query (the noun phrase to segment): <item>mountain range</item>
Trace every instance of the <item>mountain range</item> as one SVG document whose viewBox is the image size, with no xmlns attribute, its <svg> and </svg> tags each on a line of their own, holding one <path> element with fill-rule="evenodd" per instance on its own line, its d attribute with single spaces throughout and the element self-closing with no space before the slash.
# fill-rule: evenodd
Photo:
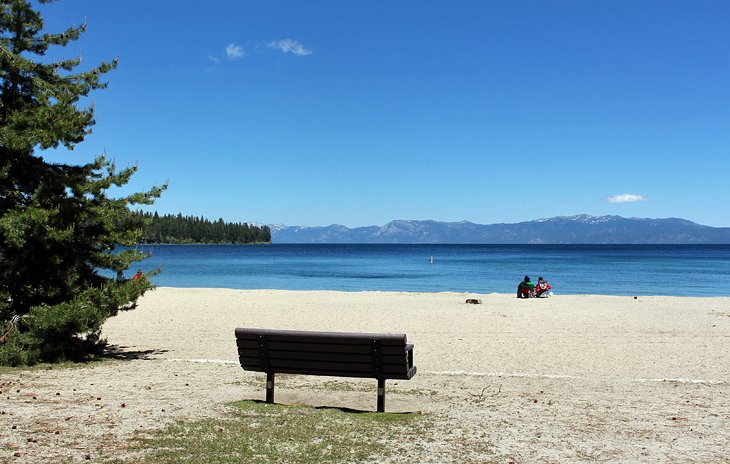
<svg viewBox="0 0 730 464">
<path fill-rule="evenodd" d="M 654 219 L 646 218 L 626 218 L 618 216 L 592 216 L 583 214 L 572 216 L 563 216 L 509 224 L 503 223 L 485 225 L 468 222 L 441 222 L 429 220 L 395 220 L 383 226 L 373 226 L 350 228 L 340 225 L 318 226 L 293 226 L 271 225 L 272 243 L 358 243 L 367 244 L 378 243 L 401 244 L 554 244 L 730 244 L 730 228 L 720 228 L 702 225 L 687 220 L 675 218 Z"/>
</svg>

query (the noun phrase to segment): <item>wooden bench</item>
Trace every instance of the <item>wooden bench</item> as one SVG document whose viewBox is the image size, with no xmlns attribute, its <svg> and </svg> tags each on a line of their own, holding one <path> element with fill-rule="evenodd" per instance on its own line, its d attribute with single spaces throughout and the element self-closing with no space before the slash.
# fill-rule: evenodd
<svg viewBox="0 0 730 464">
<path fill-rule="evenodd" d="M 274 403 L 274 375 L 280 373 L 348 377 L 375 378 L 378 382 L 377 412 L 385 412 L 385 379 L 410 379 L 416 374 L 416 368 L 413 364 L 413 345 L 406 343 L 406 334 L 354 333 L 298 331 L 246 328 L 236 328 L 235 333 L 240 363 L 244 370 L 263 372 L 267 373 L 266 394 L 266 403 Z"/>
</svg>

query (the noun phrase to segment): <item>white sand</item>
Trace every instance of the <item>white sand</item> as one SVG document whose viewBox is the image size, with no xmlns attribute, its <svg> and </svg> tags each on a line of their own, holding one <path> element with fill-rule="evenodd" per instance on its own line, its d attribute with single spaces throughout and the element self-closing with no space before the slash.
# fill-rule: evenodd
<svg viewBox="0 0 730 464">
<path fill-rule="evenodd" d="M 147 294 L 136 309 L 109 320 L 103 330 L 110 344 L 134 359 L 69 369 L 43 370 L 0 375 L 0 458 L 5 462 L 55 462 L 60 457 L 81 463 L 87 454 L 96 460 L 112 457 L 133 431 L 156 429 L 178 419 L 192 419 L 225 413 L 227 401 L 264 398 L 264 374 L 243 371 L 238 364 L 233 329 L 238 326 L 309 330 L 406 333 L 414 347 L 418 374 L 410 381 L 387 381 L 386 411 L 423 413 L 434 419 L 435 431 L 409 454 L 394 462 L 730 462 L 730 298 L 558 296 L 548 299 L 518 300 L 511 295 L 442 293 L 243 291 L 238 290 L 161 288 Z M 375 410 L 375 380 L 293 376 L 277 377 L 276 402 Z M 480 298 L 482 305 L 465 305 L 465 298 Z"/>
</svg>

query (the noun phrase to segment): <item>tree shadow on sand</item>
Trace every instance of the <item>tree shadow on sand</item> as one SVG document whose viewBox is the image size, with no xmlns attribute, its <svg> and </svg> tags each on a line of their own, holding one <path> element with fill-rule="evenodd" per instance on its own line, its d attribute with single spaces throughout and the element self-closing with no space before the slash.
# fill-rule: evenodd
<svg viewBox="0 0 730 464">
<path fill-rule="evenodd" d="M 169 351 L 170 350 L 162 349 L 136 350 L 126 346 L 116 345 L 106 345 L 100 356 L 101 358 L 123 360 L 151 360 L 156 358 L 156 357 Z"/>
</svg>

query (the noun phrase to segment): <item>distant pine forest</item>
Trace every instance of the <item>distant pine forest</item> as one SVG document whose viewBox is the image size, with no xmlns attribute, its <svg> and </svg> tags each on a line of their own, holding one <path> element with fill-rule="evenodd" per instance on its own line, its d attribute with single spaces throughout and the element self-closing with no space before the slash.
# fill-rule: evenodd
<svg viewBox="0 0 730 464">
<path fill-rule="evenodd" d="M 244 223 L 229 223 L 221 219 L 213 221 L 200 217 L 177 215 L 160 215 L 156 213 L 140 213 L 144 218 L 146 224 L 142 243 L 171 244 L 238 244 L 271 243 L 271 229 L 267 226 L 257 226 Z"/>
</svg>

